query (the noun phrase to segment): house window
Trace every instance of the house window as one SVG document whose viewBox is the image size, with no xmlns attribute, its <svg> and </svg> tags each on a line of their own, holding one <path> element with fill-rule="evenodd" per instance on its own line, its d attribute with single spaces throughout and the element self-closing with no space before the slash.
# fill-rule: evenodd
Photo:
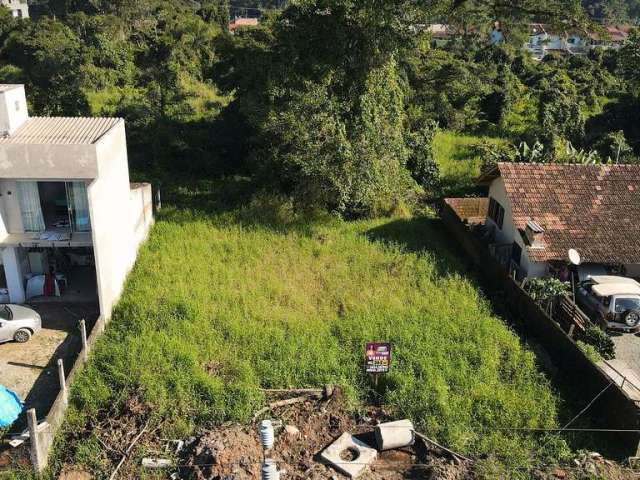
<svg viewBox="0 0 640 480">
<path fill-rule="evenodd" d="M 488 215 L 498 226 L 501 230 L 503 226 L 505 210 L 494 198 L 490 198 Z"/>
</svg>

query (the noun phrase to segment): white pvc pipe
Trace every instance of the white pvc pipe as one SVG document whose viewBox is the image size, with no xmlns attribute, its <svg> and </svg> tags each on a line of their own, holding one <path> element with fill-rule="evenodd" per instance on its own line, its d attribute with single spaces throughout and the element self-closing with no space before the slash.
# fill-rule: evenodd
<svg viewBox="0 0 640 480">
<path fill-rule="evenodd" d="M 407 419 L 380 424 L 375 427 L 375 435 L 379 450 L 383 451 L 413 445 L 415 440 L 414 427 L 411 421 Z"/>
</svg>

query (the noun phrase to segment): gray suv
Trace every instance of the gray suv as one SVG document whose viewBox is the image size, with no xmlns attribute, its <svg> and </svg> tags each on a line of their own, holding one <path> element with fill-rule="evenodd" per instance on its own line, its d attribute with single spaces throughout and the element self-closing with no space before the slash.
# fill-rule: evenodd
<svg viewBox="0 0 640 480">
<path fill-rule="evenodd" d="M 19 343 L 25 343 L 35 334 L 40 331 L 42 327 L 40 315 L 32 309 L 18 305 L 14 305 L 0 304 L 0 343 L 11 341 L 15 341 Z"/>
<path fill-rule="evenodd" d="M 601 276 L 592 276 L 580 283 L 576 291 L 576 303 L 592 321 L 605 329 L 621 330 L 627 332 L 634 332 L 640 330 L 640 284 L 631 278 L 603 275 Z"/>
</svg>

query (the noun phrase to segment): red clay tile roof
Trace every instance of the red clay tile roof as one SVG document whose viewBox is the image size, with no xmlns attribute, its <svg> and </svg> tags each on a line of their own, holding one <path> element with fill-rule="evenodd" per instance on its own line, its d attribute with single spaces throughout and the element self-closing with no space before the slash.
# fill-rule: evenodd
<svg viewBox="0 0 640 480">
<path fill-rule="evenodd" d="M 528 220 L 534 220 L 544 228 L 544 248 L 527 248 L 531 261 L 567 260 L 567 251 L 571 248 L 577 249 L 584 262 L 611 264 L 640 264 L 640 165 L 576 165 L 499 163 L 498 170 L 503 179 L 511 206 L 516 227 L 523 232 Z"/>
</svg>

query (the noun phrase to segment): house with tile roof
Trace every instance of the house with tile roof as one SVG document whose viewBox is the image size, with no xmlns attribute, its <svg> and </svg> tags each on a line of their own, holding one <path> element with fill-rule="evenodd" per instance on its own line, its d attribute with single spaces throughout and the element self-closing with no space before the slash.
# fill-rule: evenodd
<svg viewBox="0 0 640 480">
<path fill-rule="evenodd" d="M 115 118 L 80 118 L 34 117 L 29 115 L 24 85 L 0 85 L 0 303 L 23 303 L 37 300 L 76 302 L 97 301 L 102 315 L 108 318 L 123 288 L 125 278 L 134 263 L 139 246 L 146 236 L 153 221 L 151 187 L 147 184 L 130 184 L 124 119 Z M 50 292 L 45 286 L 48 275 L 56 280 L 48 279 Z"/>
<path fill-rule="evenodd" d="M 480 178 L 480 183 L 489 186 L 489 203 L 485 226 L 492 231 L 492 250 L 495 256 L 523 276 L 538 277 L 547 275 L 552 268 L 569 263 L 568 253 L 571 248 L 578 251 L 584 264 L 593 264 L 615 269 L 631 276 L 640 276 L 640 171 L 640 165 L 597 165 L 501 163 Z"/>
<path fill-rule="evenodd" d="M 246 28 L 255 27 L 259 25 L 259 19 L 254 17 L 252 18 L 246 18 L 236 18 L 228 24 L 228 28 L 229 32 L 234 33 L 239 29 Z"/>
</svg>

